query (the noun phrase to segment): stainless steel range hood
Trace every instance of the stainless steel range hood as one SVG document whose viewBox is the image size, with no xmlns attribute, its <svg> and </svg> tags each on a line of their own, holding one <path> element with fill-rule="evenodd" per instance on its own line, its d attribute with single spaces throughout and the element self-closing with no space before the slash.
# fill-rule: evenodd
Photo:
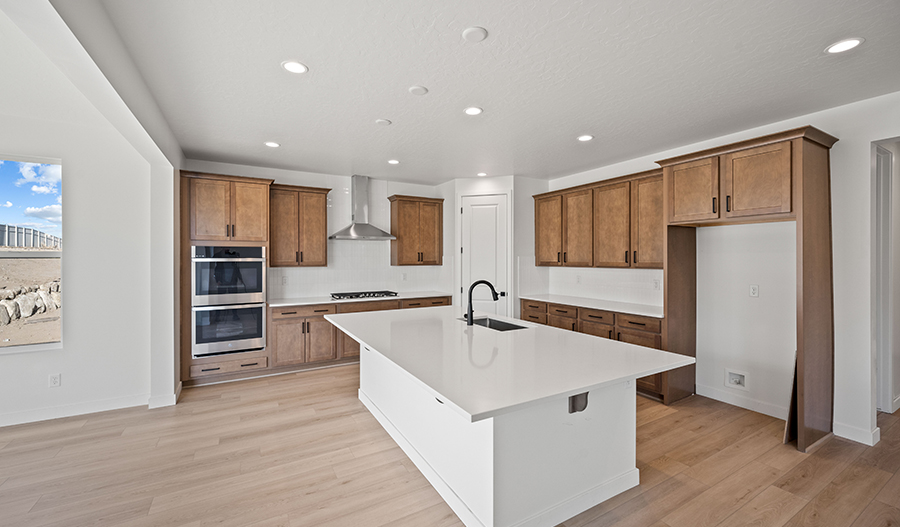
<svg viewBox="0 0 900 527">
<path fill-rule="evenodd" d="M 396 237 L 370 224 L 368 217 L 368 208 L 369 180 L 368 176 L 354 175 L 351 178 L 351 205 L 352 211 L 351 224 L 345 228 L 338 231 L 328 238 L 335 240 L 394 240 Z"/>
</svg>

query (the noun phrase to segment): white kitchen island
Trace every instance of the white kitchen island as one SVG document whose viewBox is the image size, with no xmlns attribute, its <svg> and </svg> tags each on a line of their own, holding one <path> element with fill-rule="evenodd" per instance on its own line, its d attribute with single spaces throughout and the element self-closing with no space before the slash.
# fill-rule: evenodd
<svg viewBox="0 0 900 527">
<path fill-rule="evenodd" d="M 330 315 L 326 319 L 361 343 L 359 398 L 395 440 L 467 526 L 553 526 L 639 483 L 635 462 L 635 378 L 695 363 L 693 358 L 504 317 L 491 316 L 526 328 L 503 332 L 480 326 L 468 326 L 460 319 L 458 306 Z M 570 397 L 587 392 L 588 404 L 583 411 L 570 413 Z"/>
</svg>

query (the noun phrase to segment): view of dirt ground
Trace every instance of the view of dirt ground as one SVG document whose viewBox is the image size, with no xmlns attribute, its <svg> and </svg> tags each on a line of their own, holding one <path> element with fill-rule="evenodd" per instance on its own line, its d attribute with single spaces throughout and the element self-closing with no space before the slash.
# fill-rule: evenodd
<svg viewBox="0 0 900 527">
<path fill-rule="evenodd" d="M 56 342 L 61 340 L 61 318 L 62 308 L 51 310 L 26 318 L 22 318 L 12 321 L 7 325 L 0 325 L 0 348 L 28 344 Z M 0 255 L 0 290 L 16 288 L 23 286 L 44 284 L 61 278 L 61 263 L 59 258 L 4 258 Z"/>
</svg>

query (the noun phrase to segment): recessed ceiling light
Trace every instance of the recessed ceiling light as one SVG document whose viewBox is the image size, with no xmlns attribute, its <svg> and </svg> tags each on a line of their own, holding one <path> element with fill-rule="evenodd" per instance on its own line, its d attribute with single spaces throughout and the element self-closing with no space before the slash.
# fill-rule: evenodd
<svg viewBox="0 0 900 527">
<path fill-rule="evenodd" d="M 464 110 L 467 115 L 473 116 L 481 114 L 483 111 L 483 109 L 478 107 L 469 107 Z"/>
<path fill-rule="evenodd" d="M 268 147 L 275 148 L 280 147 L 280 144 L 276 142 L 268 141 L 263 144 Z"/>
<path fill-rule="evenodd" d="M 488 34 L 487 30 L 481 27 L 476 26 L 465 29 L 462 34 L 463 38 L 467 41 L 473 43 L 477 43 L 485 40 Z"/>
<path fill-rule="evenodd" d="M 488 173 L 481 172 L 477 173 L 477 176 L 482 177 L 484 177 L 488 175 L 486 174 Z"/>
<path fill-rule="evenodd" d="M 388 159 L 388 163 L 394 165 L 396 165 L 400 163 L 399 160 L 393 159 L 389 160 Z"/>
<path fill-rule="evenodd" d="M 410 87 L 408 91 L 412 94 L 415 95 L 424 95 L 428 93 L 428 89 L 426 87 L 418 85 L 417 85 Z"/>
<path fill-rule="evenodd" d="M 375 122 L 375 123 L 383 126 L 387 126 L 392 124 L 392 121 L 385 119 L 377 119 Z"/>
<path fill-rule="evenodd" d="M 587 135 L 582 135 L 577 138 L 579 140 L 577 141 L 586 142 L 592 140 L 594 137 L 591 135 L 589 135 L 585 134 Z"/>
<path fill-rule="evenodd" d="M 835 43 L 827 47 L 825 51 L 832 54 L 836 53 L 840 53 L 854 48 L 864 42 L 864 38 L 848 38 Z"/>
<path fill-rule="evenodd" d="M 286 70 L 292 73 L 304 73 L 308 72 L 308 67 L 300 62 L 294 61 L 286 61 L 282 63 L 282 67 Z"/>
</svg>

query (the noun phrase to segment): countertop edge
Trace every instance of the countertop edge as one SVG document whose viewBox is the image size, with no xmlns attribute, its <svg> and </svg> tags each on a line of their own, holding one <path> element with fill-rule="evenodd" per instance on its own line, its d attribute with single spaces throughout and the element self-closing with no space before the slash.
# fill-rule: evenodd
<svg viewBox="0 0 900 527">
<path fill-rule="evenodd" d="M 519 296 L 520 299 L 559 304 L 569 305 L 582 308 L 603 310 L 662 319 L 664 318 L 663 306 L 648 305 L 589 298 L 568 296 L 567 295 L 545 294 L 528 294 Z"/>
</svg>

